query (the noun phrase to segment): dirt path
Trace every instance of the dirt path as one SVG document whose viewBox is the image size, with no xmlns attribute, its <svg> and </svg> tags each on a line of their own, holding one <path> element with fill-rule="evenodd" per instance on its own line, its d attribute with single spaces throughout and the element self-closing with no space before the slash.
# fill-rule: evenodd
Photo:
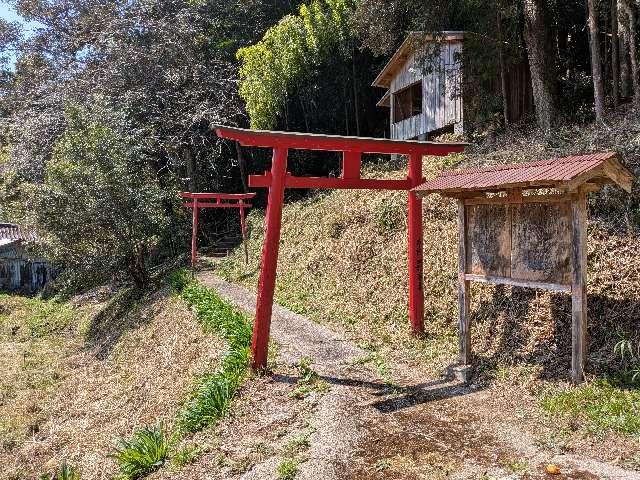
<svg viewBox="0 0 640 480">
<path fill-rule="evenodd" d="M 545 478 L 630 480 L 640 478 L 640 474 L 570 452 L 560 452 L 541 443 L 539 436 L 531 434 L 525 408 L 519 418 L 518 397 L 509 405 L 497 398 L 494 391 L 464 386 L 443 378 L 425 379 L 419 371 L 409 371 L 401 365 L 388 365 L 396 389 L 381 379 L 372 354 L 354 346 L 326 328 L 276 305 L 272 321 L 272 337 L 279 346 L 277 365 L 272 375 L 259 380 L 246 393 L 240 415 L 230 421 L 222 435 L 231 435 L 251 453 L 255 449 L 256 441 L 262 446 L 260 455 L 250 453 L 251 459 L 244 469 L 229 467 L 219 472 L 220 478 L 238 477 L 246 480 L 276 478 L 276 469 L 287 455 L 301 459 L 297 479 L 327 480 L 332 479 L 541 479 Z M 312 395 L 304 403 L 289 397 L 297 379 L 295 365 L 304 357 L 313 359 L 313 368 L 329 386 L 326 393 Z M 211 274 L 202 273 L 200 280 L 243 309 L 253 313 L 256 296 L 242 287 L 225 282 Z M 310 427 L 314 433 L 309 436 L 308 445 L 294 455 L 285 444 L 297 433 Z M 559 465 L 563 475 L 549 476 L 543 472 L 547 462 Z M 190 471 L 185 478 L 197 478 L 195 471 Z M 249 447 L 248 437 L 254 440 Z"/>
</svg>

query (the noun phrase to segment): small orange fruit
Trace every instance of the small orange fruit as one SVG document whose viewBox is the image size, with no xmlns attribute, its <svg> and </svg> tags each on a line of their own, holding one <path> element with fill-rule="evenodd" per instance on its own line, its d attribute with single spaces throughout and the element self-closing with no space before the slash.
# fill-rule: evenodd
<svg viewBox="0 0 640 480">
<path fill-rule="evenodd" d="M 553 464 L 548 464 L 546 467 L 546 473 L 552 475 L 558 475 L 561 473 L 559 468 L 557 465 Z"/>
</svg>

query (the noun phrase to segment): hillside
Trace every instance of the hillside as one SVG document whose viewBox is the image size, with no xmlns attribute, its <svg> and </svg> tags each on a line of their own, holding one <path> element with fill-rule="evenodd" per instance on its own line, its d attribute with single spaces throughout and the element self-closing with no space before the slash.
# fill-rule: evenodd
<svg viewBox="0 0 640 480">
<path fill-rule="evenodd" d="M 406 194 L 399 192 L 336 191 L 319 193 L 285 207 L 276 296 L 279 303 L 328 325 L 355 340 L 369 342 L 393 356 L 398 355 L 439 368 L 448 364 L 455 349 L 455 323 L 457 316 L 457 211 L 454 202 L 433 195 L 424 200 L 425 311 L 427 332 L 426 340 L 415 342 L 408 336 L 406 254 Z M 638 339 L 637 323 L 640 318 L 640 269 L 638 224 L 630 226 L 625 219 L 637 220 L 638 190 L 629 196 L 610 187 L 590 196 L 591 220 L 589 227 L 589 329 L 592 337 L 591 372 L 601 372 L 611 366 L 614 345 L 622 338 Z M 570 301 L 563 296 L 517 289 L 474 285 L 472 294 L 474 317 L 474 342 L 482 364 L 493 366 L 499 363 L 528 363 L 544 370 L 546 377 L 563 378 L 570 356 Z M 632 170 L 640 173 L 640 124 L 634 112 L 621 113 L 611 124 L 561 128 L 544 141 L 537 130 L 515 131 L 476 142 L 465 155 L 424 159 L 425 176 L 430 177 L 445 168 L 534 160 L 601 150 L 616 150 Z M 250 263 L 245 266 L 241 250 L 217 268 L 217 272 L 226 278 L 254 287 L 257 281 L 264 220 L 262 212 L 254 211 L 251 216 Z M 389 164 L 368 166 L 371 174 L 397 179 L 407 173 Z"/>
<path fill-rule="evenodd" d="M 640 468 L 640 392 L 631 377 L 638 364 L 630 349 L 622 359 L 616 346 L 625 341 L 635 349 L 640 338 L 640 240 L 634 226 L 637 190 L 630 197 L 609 188 L 590 197 L 592 216 L 589 228 L 589 332 L 592 340 L 586 385 L 575 389 L 569 385 L 571 302 L 564 296 L 519 289 L 475 285 L 473 289 L 473 343 L 478 365 L 471 385 L 459 385 L 445 374 L 457 356 L 457 247 L 456 210 L 452 202 L 433 195 L 424 201 L 426 336 L 417 339 L 409 335 L 406 299 L 406 193 L 351 191 L 323 192 L 286 204 L 276 297 L 279 304 L 274 313 L 269 376 L 245 376 L 248 333 L 245 316 L 230 304 L 249 312 L 254 305 L 265 214 L 255 209 L 250 216 L 249 264 L 245 265 L 243 248 L 198 272 L 195 282 L 180 272 L 180 296 L 163 287 L 137 297 L 132 290 L 102 288 L 64 302 L 0 296 L 0 479 L 36 478 L 68 461 L 80 471 L 82 480 L 112 478 L 118 475 L 113 442 L 163 421 L 165 456 L 149 470 L 151 479 L 328 479 L 435 478 L 542 479 L 548 462 L 558 463 L 568 479 L 634 478 Z M 640 121 L 628 112 L 608 126 L 561 129 L 542 143 L 537 131 L 517 131 L 477 140 L 466 155 L 423 159 L 426 177 L 448 167 L 527 160 L 595 150 L 617 150 L 631 169 L 640 170 Z M 381 160 L 366 167 L 368 176 L 404 177 L 403 164 Z M 185 405 L 195 423 L 183 431 Z"/>
<path fill-rule="evenodd" d="M 63 461 L 71 462 L 81 473 L 83 479 L 115 478 L 118 464 L 108 456 L 114 452 L 114 441 L 120 437 L 128 437 L 134 430 L 163 421 L 171 423 L 176 411 L 191 389 L 195 377 L 215 365 L 223 349 L 220 340 L 203 333 L 187 306 L 165 288 L 139 299 L 127 289 L 113 291 L 105 289 L 63 303 L 0 295 L 0 479 L 32 479 L 57 469 Z"/>
</svg>

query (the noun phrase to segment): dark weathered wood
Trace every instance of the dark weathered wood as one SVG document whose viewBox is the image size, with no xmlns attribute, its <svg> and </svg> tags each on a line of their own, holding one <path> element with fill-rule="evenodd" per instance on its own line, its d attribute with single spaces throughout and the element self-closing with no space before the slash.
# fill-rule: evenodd
<svg viewBox="0 0 640 480">
<path fill-rule="evenodd" d="M 584 378 L 584 371 L 587 348 L 587 310 L 586 287 L 586 267 L 587 263 L 586 232 L 587 210 L 586 195 L 582 192 L 578 192 L 571 203 L 572 217 L 572 234 L 573 238 L 572 247 L 572 364 L 572 380 L 576 383 L 582 382 Z"/>
<path fill-rule="evenodd" d="M 465 199 L 465 204 L 468 205 L 506 204 L 517 203 L 561 203 L 570 201 L 570 196 L 561 194 L 556 195 L 530 195 L 522 196 L 513 202 L 510 198 L 505 196 L 501 197 L 491 197 L 475 196 Z"/>
<path fill-rule="evenodd" d="M 459 200 L 458 204 L 459 214 L 458 218 L 459 240 L 459 274 L 458 278 L 459 302 L 459 360 L 462 365 L 467 365 L 471 363 L 471 352 L 470 311 L 470 282 L 466 279 L 467 267 L 467 211 L 463 202 Z"/>
<path fill-rule="evenodd" d="M 467 235 L 467 264 L 469 273 L 502 277 L 511 277 L 511 236 L 510 205 L 476 205 L 465 207 L 467 211 L 467 225 L 466 229 Z"/>
<path fill-rule="evenodd" d="M 538 203 L 516 204 L 512 205 L 512 236 L 511 259 L 511 278 L 524 281 L 566 285 L 571 283 L 571 211 L 569 202 L 562 203 Z"/>
<path fill-rule="evenodd" d="M 468 281 L 499 285 L 505 285 L 521 287 L 541 289 L 550 291 L 559 292 L 571 293 L 572 289 L 572 285 L 567 285 L 547 283 L 518 280 L 511 278 L 487 276 L 471 274 L 466 274 L 465 277 Z"/>
</svg>

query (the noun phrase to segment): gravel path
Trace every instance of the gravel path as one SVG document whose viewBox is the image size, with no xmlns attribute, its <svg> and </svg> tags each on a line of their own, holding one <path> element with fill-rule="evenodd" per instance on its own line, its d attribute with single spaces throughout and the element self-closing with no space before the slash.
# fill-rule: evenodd
<svg viewBox="0 0 640 480">
<path fill-rule="evenodd" d="M 296 479 L 320 480 L 341 479 L 507 479 L 535 479 L 539 478 L 637 480 L 640 474 L 575 454 L 555 455 L 553 451 L 543 448 L 521 421 L 503 417 L 503 411 L 495 404 L 492 392 L 454 383 L 442 378 L 420 379 L 420 372 L 408 371 L 402 366 L 388 365 L 399 387 L 394 390 L 380 378 L 373 363 L 365 361 L 372 356 L 312 320 L 274 305 L 271 334 L 279 346 L 277 368 L 268 381 L 275 384 L 296 382 L 290 371 L 303 358 L 313 359 L 313 368 L 329 385 L 328 391 L 315 397 L 308 422 L 315 428 Z M 200 273 L 198 279 L 244 310 L 254 312 L 256 296 L 243 287 L 226 282 L 209 273 Z M 273 455 L 257 463 L 239 477 L 245 480 L 277 478 L 275 471 L 282 456 Z M 249 421 L 265 423 L 264 429 L 273 429 L 277 418 L 293 408 L 286 398 L 260 407 L 267 410 Z M 556 462 L 563 473 L 559 476 L 549 476 L 544 473 L 545 464 Z"/>
</svg>

